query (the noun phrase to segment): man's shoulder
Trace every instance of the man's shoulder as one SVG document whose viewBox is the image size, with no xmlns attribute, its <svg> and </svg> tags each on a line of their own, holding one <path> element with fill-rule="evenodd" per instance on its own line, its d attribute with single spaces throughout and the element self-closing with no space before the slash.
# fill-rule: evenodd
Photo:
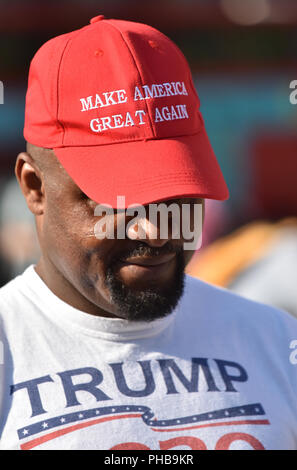
<svg viewBox="0 0 297 470">
<path fill-rule="evenodd" d="M 269 305 L 246 298 L 227 289 L 210 284 L 188 275 L 186 275 L 185 289 L 183 302 L 189 309 L 194 306 L 199 310 L 199 308 L 203 309 L 209 315 L 209 319 L 213 315 L 224 320 L 224 322 L 233 321 L 238 321 L 242 324 L 250 324 L 257 325 L 261 324 L 270 325 L 275 328 L 283 324 L 297 332 L 297 319 L 287 312 L 281 310 Z"/>
<path fill-rule="evenodd" d="M 24 297 L 26 282 L 30 268 L 27 268 L 23 273 L 17 276 L 0 288 L 0 318 L 6 315 L 8 311 L 15 310 L 16 306 L 20 304 L 24 301 Z"/>
<path fill-rule="evenodd" d="M 9 301 L 19 290 L 19 280 L 20 276 L 17 276 L 11 280 L 4 285 L 0 287 L 0 305 Z"/>
</svg>

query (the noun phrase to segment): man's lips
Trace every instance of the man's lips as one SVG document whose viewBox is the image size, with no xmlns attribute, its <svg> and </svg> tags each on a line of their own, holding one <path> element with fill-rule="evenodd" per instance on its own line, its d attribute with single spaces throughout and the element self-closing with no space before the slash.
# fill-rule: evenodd
<svg viewBox="0 0 297 470">
<path fill-rule="evenodd" d="M 177 254 L 173 253 L 169 254 L 151 257 L 145 257 L 137 256 L 124 259 L 120 259 L 120 262 L 126 265 L 132 265 L 148 267 L 152 267 L 161 265 L 169 262 L 175 258 Z"/>
<path fill-rule="evenodd" d="M 177 258 L 175 253 L 171 253 L 152 257 L 146 256 L 133 256 L 126 258 L 119 259 L 117 265 L 119 274 L 124 282 L 128 285 L 132 285 L 140 283 L 143 285 L 145 283 L 152 283 L 165 282 L 171 280 L 175 269 Z"/>
</svg>

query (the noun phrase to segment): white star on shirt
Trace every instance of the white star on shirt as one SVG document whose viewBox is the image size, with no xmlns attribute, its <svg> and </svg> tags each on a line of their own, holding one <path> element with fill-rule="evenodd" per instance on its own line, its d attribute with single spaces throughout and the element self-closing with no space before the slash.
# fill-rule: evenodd
<svg viewBox="0 0 297 470">
<path fill-rule="evenodd" d="M 83 414 L 81 412 L 78 416 L 79 418 L 83 418 Z"/>
<path fill-rule="evenodd" d="M 48 427 L 48 423 L 44 422 L 42 425 L 42 426 L 44 429 Z"/>
<path fill-rule="evenodd" d="M 23 430 L 23 435 L 27 435 L 28 434 L 28 430 L 26 429 Z"/>
<path fill-rule="evenodd" d="M 66 421 L 65 418 L 62 417 L 60 420 L 61 423 L 64 423 Z"/>
</svg>

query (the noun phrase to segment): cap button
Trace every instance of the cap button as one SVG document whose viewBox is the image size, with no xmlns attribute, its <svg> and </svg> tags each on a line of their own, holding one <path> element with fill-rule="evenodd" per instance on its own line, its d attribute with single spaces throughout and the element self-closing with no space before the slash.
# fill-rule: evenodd
<svg viewBox="0 0 297 470">
<path fill-rule="evenodd" d="M 90 20 L 90 24 L 92 24 L 102 20 L 105 18 L 104 15 L 99 15 L 95 17 L 94 17 Z"/>
</svg>

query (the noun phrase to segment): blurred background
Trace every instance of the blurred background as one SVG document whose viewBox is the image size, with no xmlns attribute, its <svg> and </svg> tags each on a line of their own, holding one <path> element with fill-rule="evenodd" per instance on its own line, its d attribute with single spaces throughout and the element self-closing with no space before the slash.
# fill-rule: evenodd
<svg viewBox="0 0 297 470">
<path fill-rule="evenodd" d="M 24 149 L 23 128 L 25 95 L 29 65 L 34 53 L 45 41 L 55 36 L 85 26 L 94 15 L 103 14 L 108 18 L 119 18 L 147 23 L 161 30 L 177 43 L 190 63 L 209 136 L 230 190 L 230 199 L 225 202 L 207 201 L 205 227 L 202 246 L 186 269 L 189 274 L 252 298 L 277 306 L 297 316 L 297 106 L 290 102 L 290 83 L 297 78 L 297 0 L 163 0 L 144 2 L 133 0 L 53 0 L 49 1 L 25 0 L 0 0 L 0 80 L 4 85 L 4 104 L 0 104 L 0 286 L 37 260 L 39 251 L 35 233 L 33 218 L 27 209 L 14 179 L 14 164 L 17 153 Z"/>
</svg>

